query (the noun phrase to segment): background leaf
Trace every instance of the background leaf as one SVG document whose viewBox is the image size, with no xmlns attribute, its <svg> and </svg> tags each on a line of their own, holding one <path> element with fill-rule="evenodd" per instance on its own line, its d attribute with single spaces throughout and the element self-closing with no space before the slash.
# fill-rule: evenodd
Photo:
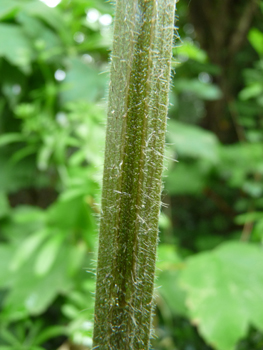
<svg viewBox="0 0 263 350">
<path fill-rule="evenodd" d="M 234 242 L 232 243 L 226 243 L 215 250 L 208 253 L 199 254 L 198 256 L 189 258 L 185 269 L 182 273 L 180 279 L 181 283 L 187 294 L 187 302 L 192 320 L 198 327 L 201 333 L 216 349 L 223 350 L 233 350 L 237 342 L 240 338 L 244 337 L 250 324 L 263 330 L 263 296 L 262 292 L 263 274 L 263 260 L 262 249 L 256 246 L 243 243 Z"/>
</svg>

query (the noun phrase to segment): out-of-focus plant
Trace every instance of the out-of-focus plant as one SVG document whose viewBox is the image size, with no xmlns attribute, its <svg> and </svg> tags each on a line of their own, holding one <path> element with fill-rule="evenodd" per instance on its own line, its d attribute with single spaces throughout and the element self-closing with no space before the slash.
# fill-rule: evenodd
<svg viewBox="0 0 263 350">
<path fill-rule="evenodd" d="M 0 247 L 1 257 L 0 288 L 1 292 L 0 349 L 38 349 L 57 348 L 67 336 L 76 344 L 91 344 L 91 332 L 87 330 L 87 324 L 92 321 L 93 307 L 92 293 L 94 284 L 92 259 L 94 259 L 97 208 L 96 203 L 99 196 L 101 157 L 104 140 L 104 107 L 102 102 L 98 103 L 104 95 L 107 74 L 98 74 L 107 70 L 107 62 L 112 8 L 107 4 L 97 1 L 86 3 L 73 1 L 69 4 L 63 3 L 53 9 L 38 1 L 10 1 L 0 2 L 0 64 L 1 80 L 0 107 L 1 111 L 0 128 Z M 87 292 L 90 297 L 84 304 L 83 299 Z M 87 274 L 85 268 L 93 273 Z"/>
</svg>

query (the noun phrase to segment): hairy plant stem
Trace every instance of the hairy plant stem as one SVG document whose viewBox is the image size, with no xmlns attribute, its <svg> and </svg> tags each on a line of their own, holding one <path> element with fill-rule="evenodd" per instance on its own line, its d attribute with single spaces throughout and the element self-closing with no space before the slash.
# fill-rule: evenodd
<svg viewBox="0 0 263 350">
<path fill-rule="evenodd" d="M 150 340 L 156 253 L 158 237 L 158 223 L 162 182 L 161 178 L 162 174 L 171 61 L 174 26 L 175 0 L 117 0 L 111 70 L 104 170 L 97 275 L 94 326 L 94 349 L 107 350 L 148 349 Z"/>
</svg>

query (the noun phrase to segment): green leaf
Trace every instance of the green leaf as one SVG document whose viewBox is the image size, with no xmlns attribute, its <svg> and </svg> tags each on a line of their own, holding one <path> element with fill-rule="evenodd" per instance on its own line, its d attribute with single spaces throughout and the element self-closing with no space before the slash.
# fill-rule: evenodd
<svg viewBox="0 0 263 350">
<path fill-rule="evenodd" d="M 72 319 L 78 318 L 77 317 L 79 313 L 79 309 L 75 306 L 71 304 L 64 304 L 63 307 L 63 311 L 62 309 L 63 314 L 67 316 L 67 318 Z"/>
<path fill-rule="evenodd" d="M 63 326 L 59 326 L 59 325 L 57 326 L 52 326 L 48 327 L 41 331 L 41 332 L 34 340 L 34 344 L 42 344 L 48 340 L 48 339 L 62 335 L 66 335 L 66 328 Z"/>
<path fill-rule="evenodd" d="M 28 348 L 23 346 L 24 345 L 18 345 L 16 346 L 0 346 L 0 350 L 28 350 Z M 36 346 L 30 346 L 30 350 L 45 350 L 44 348 Z"/>
<path fill-rule="evenodd" d="M 37 146 L 35 145 L 28 145 L 30 146 L 26 146 L 20 149 L 19 151 L 15 152 L 11 158 L 11 160 L 13 163 L 17 163 L 24 159 L 25 158 L 36 153 L 37 149 Z"/>
<path fill-rule="evenodd" d="M 188 259 L 185 270 L 182 273 L 180 279 L 182 287 L 187 291 L 187 303 L 192 321 L 198 326 L 200 332 L 205 339 L 217 349 L 222 350 L 233 350 L 238 340 L 246 335 L 250 324 L 263 331 L 263 258 L 262 249 L 255 245 L 237 242 L 233 242 L 223 244 L 213 251 L 199 254 Z"/>
<path fill-rule="evenodd" d="M 48 221 L 50 225 L 56 226 L 62 229 L 63 231 L 71 229 L 73 230 L 80 229 L 90 229 L 91 225 L 90 221 L 89 214 L 90 209 L 85 202 L 84 198 L 82 197 L 77 197 L 66 200 L 68 201 L 63 201 L 59 200 L 51 205 L 48 210 Z"/>
<path fill-rule="evenodd" d="M 65 293 L 72 286 L 72 282 L 68 274 L 68 260 L 69 249 L 61 247 L 56 260 L 49 272 L 45 275 L 38 276 L 34 272 L 35 265 L 34 264 L 35 258 L 32 256 L 27 262 L 13 277 L 12 288 L 5 299 L 3 305 L 2 315 L 3 319 L 7 318 L 9 321 L 23 318 L 29 314 L 32 315 L 37 315 L 45 311 L 59 293 Z"/>
<path fill-rule="evenodd" d="M 18 2 L 19 1 L 9 0 L 1 0 L 0 13 L 0 20 L 7 19 L 15 17 L 14 16 L 17 12 L 20 6 Z"/>
<path fill-rule="evenodd" d="M 242 190 L 246 193 L 250 195 L 250 196 L 255 198 L 259 198 L 262 196 L 263 190 L 262 182 L 255 181 L 254 178 L 253 180 L 249 180 L 245 181 L 244 182 L 242 186 Z"/>
<path fill-rule="evenodd" d="M 261 142 L 252 144 L 246 143 L 242 143 L 230 145 L 225 145 L 220 147 L 220 157 L 221 163 L 219 168 L 224 178 L 227 179 L 230 186 L 237 187 L 241 188 L 247 192 L 251 190 L 249 185 L 246 181 L 246 177 L 250 178 L 250 174 L 255 173 L 262 173 L 261 169 L 262 165 L 263 151 L 262 144 Z M 261 182 L 257 182 L 257 186 L 261 186 Z M 257 189 L 255 194 L 259 193 Z"/>
<path fill-rule="evenodd" d="M 218 86 L 211 84 L 202 82 L 197 79 L 178 79 L 174 81 L 174 89 L 178 92 L 189 92 L 194 94 L 198 97 L 205 100 L 216 100 L 221 98 L 222 97 L 222 93 Z"/>
<path fill-rule="evenodd" d="M 250 222 L 254 222 L 258 220 L 263 219 L 263 213 L 261 212 L 249 212 L 247 213 L 241 214 L 237 216 L 236 215 L 235 221 L 238 225 L 243 224 Z"/>
<path fill-rule="evenodd" d="M 8 215 L 9 213 L 9 202 L 7 197 L 6 194 L 0 191 L 0 219 Z"/>
<path fill-rule="evenodd" d="M 76 199 L 74 198 L 79 198 L 84 196 L 87 192 L 87 190 L 84 186 L 80 186 L 75 188 L 70 188 L 67 190 L 66 190 L 61 194 L 60 199 L 62 201 L 70 201 Z"/>
<path fill-rule="evenodd" d="M 218 147 L 219 143 L 216 137 L 213 133 L 206 131 L 197 126 L 182 123 L 172 120 L 168 121 L 168 128 L 167 139 L 169 143 L 171 143 L 176 152 L 180 156 L 185 156 L 189 157 L 206 159 L 215 164 L 218 160 Z"/>
<path fill-rule="evenodd" d="M 174 245 L 168 244 L 161 244 L 158 248 L 158 254 L 157 267 L 162 270 L 173 269 L 179 269 L 182 263 L 181 259 L 175 249 Z"/>
<path fill-rule="evenodd" d="M 50 27 L 61 33 L 63 31 L 68 34 L 67 26 L 64 23 L 60 14 L 57 10 L 58 9 L 50 8 L 41 2 L 39 1 L 30 1 L 26 3 L 25 3 L 23 7 L 24 12 L 29 16 L 40 18 L 43 22 L 47 23 Z"/>
<path fill-rule="evenodd" d="M 157 275 L 158 273 L 157 285 L 159 286 L 158 291 L 160 295 L 165 301 L 172 312 L 178 315 L 187 315 L 187 310 L 185 304 L 185 293 L 180 287 L 178 283 L 178 279 L 180 271 L 183 268 L 184 264 L 175 249 L 174 245 L 165 244 L 161 244 L 158 249 L 158 257 L 157 266 L 158 270 Z"/>
<path fill-rule="evenodd" d="M 261 95 L 262 95 L 263 91 L 263 86 L 262 82 L 256 82 L 244 88 L 239 94 L 239 98 L 244 101 L 249 99 L 252 98 L 257 97 Z"/>
<path fill-rule="evenodd" d="M 29 187 L 34 185 L 38 182 L 41 177 L 36 177 L 35 165 L 33 159 L 28 158 L 24 160 L 18 164 L 14 164 L 10 162 L 11 155 L 7 154 L 6 156 L 1 149 L 0 156 L 0 191 L 9 192 L 13 191 L 14 192 L 21 188 Z"/>
<path fill-rule="evenodd" d="M 40 56 L 43 61 L 46 61 L 53 56 L 56 56 L 63 53 L 63 49 L 61 41 L 54 31 L 49 28 L 39 19 L 26 14 L 22 12 L 17 16 L 17 19 L 21 24 L 23 32 L 27 34 L 27 35 L 32 41 L 34 43 L 34 47 L 40 52 L 41 52 L 41 56 Z"/>
<path fill-rule="evenodd" d="M 171 228 L 171 221 L 170 219 L 165 213 L 161 212 L 159 218 L 159 228 L 166 230 L 165 229 Z"/>
<path fill-rule="evenodd" d="M 71 101 L 77 101 L 82 100 L 92 102 L 97 100 L 104 95 L 105 85 L 107 76 L 103 75 L 99 75 L 99 71 L 94 67 L 85 64 L 80 60 L 75 58 L 70 61 L 66 77 L 62 84 L 63 91 L 61 92 L 60 97 L 63 103 Z M 87 91 L 89 92 L 87 95 Z"/>
<path fill-rule="evenodd" d="M 178 282 L 179 272 L 171 270 L 167 270 L 162 272 L 158 277 L 157 283 L 159 287 L 158 291 L 161 296 L 166 302 L 170 310 L 176 315 L 187 316 L 188 314 L 187 309 L 185 304 L 186 298 L 186 294 L 184 290 L 183 291 Z"/>
<path fill-rule="evenodd" d="M 0 147 L 3 146 L 7 145 L 11 143 L 17 142 L 21 142 L 25 140 L 25 138 L 22 134 L 18 133 L 7 133 L 0 136 Z"/>
<path fill-rule="evenodd" d="M 19 348 L 20 348 L 20 343 L 18 339 L 17 339 L 13 333 L 6 328 L 2 327 L 0 330 L 1 341 L 2 340 L 3 340 L 8 343 L 12 345 L 12 349 Z"/>
<path fill-rule="evenodd" d="M 254 229 L 252 235 L 254 239 L 261 241 L 262 244 L 263 240 L 263 221 L 262 219 L 260 220 L 259 221 L 255 223 Z"/>
<path fill-rule="evenodd" d="M 8 244 L 5 244 L 1 243 L 0 246 L 0 282 L 1 288 L 2 288 L 9 284 L 10 280 L 10 273 L 9 266 L 12 255 L 14 250 L 12 246 Z"/>
<path fill-rule="evenodd" d="M 206 185 L 206 172 L 203 171 L 201 166 L 195 162 L 191 164 L 187 164 L 179 162 L 174 165 L 173 169 L 169 171 L 168 176 L 165 182 L 165 187 L 170 194 L 191 194 L 196 195 L 201 194 L 203 190 Z"/>
<path fill-rule="evenodd" d="M 15 65 L 21 69 L 25 73 L 30 73 L 30 68 L 31 62 L 34 57 L 34 52 L 31 44 L 29 40 L 23 33 L 20 26 L 11 24 L 7 24 L 1 23 L 0 26 L 0 57 L 5 57 L 11 64 Z"/>
<path fill-rule="evenodd" d="M 81 265 L 84 259 L 87 249 L 87 248 L 86 244 L 82 241 L 71 248 L 70 253 L 68 257 L 68 270 L 70 275 L 74 275 L 81 267 Z"/>
<path fill-rule="evenodd" d="M 56 231 L 52 233 L 53 237 L 48 240 L 43 246 L 37 258 L 35 266 L 35 273 L 40 276 L 42 276 L 46 274 L 51 268 L 56 258 L 62 242 L 64 237 L 64 235 L 60 232 L 56 232 Z"/>
<path fill-rule="evenodd" d="M 12 271 L 16 271 L 35 251 L 47 236 L 50 233 L 46 230 L 42 230 L 42 231 L 34 233 L 34 234 L 30 236 L 25 240 L 23 242 L 14 255 L 13 259 L 11 263 L 10 268 Z"/>
<path fill-rule="evenodd" d="M 263 34 L 260 30 L 256 28 L 251 28 L 248 34 L 248 39 L 253 47 L 257 52 L 259 55 L 263 55 Z"/>
<path fill-rule="evenodd" d="M 45 135 L 44 141 L 42 146 L 39 151 L 38 154 L 37 164 L 39 169 L 43 171 L 43 170 L 47 170 L 48 164 L 52 154 L 53 153 L 55 148 L 55 144 L 56 140 L 55 139 L 55 135 Z"/>
<path fill-rule="evenodd" d="M 13 213 L 13 220 L 17 223 L 21 224 L 28 223 L 32 223 L 36 222 L 43 223 L 45 220 L 45 214 L 44 210 L 40 209 L 40 208 L 27 205 L 20 205 Z"/>
<path fill-rule="evenodd" d="M 199 62 L 204 63 L 207 61 L 207 53 L 198 47 L 193 43 L 189 41 L 184 41 L 182 45 L 178 45 L 180 46 L 174 48 L 173 51 L 176 56 L 179 55 L 181 55 Z"/>
</svg>

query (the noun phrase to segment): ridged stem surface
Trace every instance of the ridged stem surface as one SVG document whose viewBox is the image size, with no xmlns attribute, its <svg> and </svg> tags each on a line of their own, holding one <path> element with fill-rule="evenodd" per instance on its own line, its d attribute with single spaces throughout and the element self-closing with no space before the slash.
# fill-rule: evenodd
<svg viewBox="0 0 263 350">
<path fill-rule="evenodd" d="M 153 306 L 153 298 L 156 252 L 158 237 L 158 223 L 160 204 L 167 110 L 174 25 L 175 0 L 117 0 L 114 33 L 111 69 L 104 169 L 96 289 L 94 324 L 94 349 L 106 350 L 145 350 L 149 348 L 151 328 L 151 317 Z"/>
</svg>

